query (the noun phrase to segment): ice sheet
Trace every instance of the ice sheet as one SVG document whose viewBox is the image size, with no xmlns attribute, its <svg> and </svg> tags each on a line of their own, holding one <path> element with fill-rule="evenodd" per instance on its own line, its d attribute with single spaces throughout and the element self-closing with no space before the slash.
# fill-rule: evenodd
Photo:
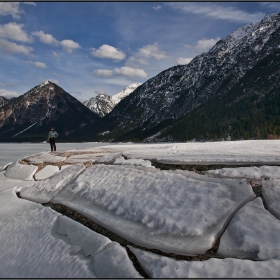
<svg viewBox="0 0 280 280">
<path fill-rule="evenodd" d="M 39 182 L 33 185 L 23 188 L 20 193 L 21 197 L 29 200 L 41 203 L 46 203 L 50 201 L 52 197 L 58 193 L 68 184 L 77 177 L 79 173 L 84 169 L 84 166 L 81 162 L 63 170 L 49 178 Z"/>
<path fill-rule="evenodd" d="M 87 168 L 79 177 L 53 198 L 51 202 L 63 204 L 83 214 L 107 228 L 135 243 L 150 248 L 156 248 L 164 251 L 187 255 L 193 255 L 200 254 L 211 248 L 233 214 L 245 203 L 255 197 L 251 187 L 247 184 L 240 182 L 234 185 L 203 181 L 187 178 L 181 175 L 163 171 L 147 171 L 131 167 L 96 165 Z"/>
<path fill-rule="evenodd" d="M 59 167 L 57 166 L 47 165 L 47 166 L 37 173 L 35 175 L 35 179 L 38 181 L 43 180 L 53 175 L 58 172 L 59 172 Z"/>
<path fill-rule="evenodd" d="M 4 174 L 5 174 L 5 176 L 11 179 L 17 179 L 21 180 L 34 181 L 33 176 L 39 167 L 32 165 L 23 165 L 18 162 L 15 162 L 8 167 Z"/>
<path fill-rule="evenodd" d="M 50 163 L 57 163 L 62 162 L 68 157 L 63 157 L 52 154 L 49 152 L 43 152 L 26 157 L 23 159 L 33 164 Z"/>
<path fill-rule="evenodd" d="M 90 270 L 88 266 L 88 260 L 77 255 L 70 254 L 68 245 L 63 240 L 56 238 L 53 234 L 53 227 L 58 215 L 57 213 L 48 208 L 35 203 L 17 198 L 14 190 L 9 190 L 0 194 L 0 233 L 1 237 L 0 242 L 1 251 L 0 258 L 0 278 L 90 278 L 95 276 Z"/>
<path fill-rule="evenodd" d="M 280 179 L 263 179 L 262 182 L 262 194 L 266 203 L 268 209 L 273 215 L 279 219 L 280 219 Z"/>
<path fill-rule="evenodd" d="M 4 172 L 1 172 L 0 175 L 0 192 L 5 191 L 9 189 L 14 189 L 16 186 L 19 190 L 20 187 L 31 185 L 35 183 L 32 181 L 28 181 L 20 180 L 10 179 L 4 176 Z"/>
<path fill-rule="evenodd" d="M 57 232 L 62 235 L 67 239 L 67 242 L 71 247 L 70 251 L 74 253 L 82 252 L 87 257 L 92 259 L 93 264 L 93 269 L 98 278 L 142 278 L 136 270 L 128 256 L 126 250 L 117 243 L 112 241 L 106 237 L 95 232 L 68 218 L 64 216 L 60 216 L 57 220 Z"/>
<path fill-rule="evenodd" d="M 234 178 L 239 179 L 243 178 L 257 182 L 261 183 L 261 179 L 263 174 L 260 168 L 256 167 L 239 167 L 237 168 L 224 168 L 215 170 L 211 170 L 204 172 L 209 176 L 213 177 L 230 178 Z"/>
<path fill-rule="evenodd" d="M 155 168 L 151 165 L 151 162 L 147 160 L 137 159 L 130 159 L 126 160 L 122 155 L 121 157 L 119 157 L 115 160 L 113 164 L 116 165 L 125 165 L 140 166 L 147 167 L 151 167 Z"/>
<path fill-rule="evenodd" d="M 110 154 L 105 155 L 94 162 L 96 163 L 94 164 L 112 164 L 117 158 L 121 156 L 121 153 L 112 153 Z"/>
<path fill-rule="evenodd" d="M 95 162 L 99 157 L 100 159 L 100 153 L 99 156 L 95 154 L 82 154 L 80 155 L 74 155 L 67 158 L 64 162 L 64 163 L 69 164 L 84 162 Z"/>
<path fill-rule="evenodd" d="M 141 266 L 151 278 L 180 278 L 184 279 L 189 278 L 215 278 L 213 279 L 222 278 L 226 279 L 229 278 L 240 278 L 244 279 L 249 278 L 280 278 L 280 273 L 279 267 L 280 265 L 280 260 L 272 260 L 255 262 L 250 260 L 240 260 L 231 258 L 221 259 L 214 258 L 204 261 L 177 261 L 174 259 L 157 255 L 152 253 L 140 250 L 129 246 L 129 247 L 136 256 Z"/>
<path fill-rule="evenodd" d="M 235 214 L 221 238 L 219 248 L 217 254 L 223 257 L 231 257 L 255 260 L 266 260 L 279 257 L 280 255 L 280 221 L 268 212 L 263 206 L 262 200 L 258 197 L 244 206 Z"/>
<path fill-rule="evenodd" d="M 278 166 L 261 166 L 260 169 L 262 173 L 262 178 L 280 178 L 280 167 Z"/>
</svg>

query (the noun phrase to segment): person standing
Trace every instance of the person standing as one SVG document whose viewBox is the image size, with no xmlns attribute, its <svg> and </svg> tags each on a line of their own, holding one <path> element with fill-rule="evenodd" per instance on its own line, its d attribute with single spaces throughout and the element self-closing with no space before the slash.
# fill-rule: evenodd
<svg viewBox="0 0 280 280">
<path fill-rule="evenodd" d="M 47 143 L 49 141 L 51 147 L 51 151 L 54 151 L 52 150 L 56 151 L 56 148 L 55 139 L 58 135 L 58 134 L 55 130 L 54 132 L 54 127 L 51 127 L 51 129 L 48 135 Z"/>
</svg>

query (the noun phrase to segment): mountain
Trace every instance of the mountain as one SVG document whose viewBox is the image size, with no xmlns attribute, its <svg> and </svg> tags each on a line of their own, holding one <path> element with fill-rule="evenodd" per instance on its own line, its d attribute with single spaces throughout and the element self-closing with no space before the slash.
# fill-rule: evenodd
<svg viewBox="0 0 280 280">
<path fill-rule="evenodd" d="M 9 103 L 9 99 L 6 98 L 2 96 L 0 96 L 0 107 L 4 106 L 4 105 Z"/>
<path fill-rule="evenodd" d="M 83 102 L 84 105 L 88 107 L 88 108 L 102 117 L 111 112 L 114 107 L 123 99 L 131 93 L 139 86 L 141 85 L 141 84 L 137 82 L 130 85 L 125 88 L 120 92 L 112 96 L 111 96 L 104 94 L 100 94 L 95 97 L 93 97 L 88 100 Z"/>
<path fill-rule="evenodd" d="M 60 141 L 84 141 L 83 137 L 80 133 L 80 129 L 88 125 L 95 125 L 101 117 L 90 110 L 75 98 L 54 83 L 48 81 L 33 88 L 26 93 L 12 100 L 0 108 L 0 137 L 1 141 L 43 141 L 47 139 L 47 135 L 52 125 L 59 134 Z"/>
<path fill-rule="evenodd" d="M 166 70 L 144 83 L 126 98 L 116 105 L 112 112 L 105 116 L 103 122 L 101 134 L 106 131 L 106 135 L 100 139 L 116 141 L 148 141 L 148 139 L 157 139 L 156 135 L 167 128 L 168 124 L 172 126 L 178 121 L 209 102 L 219 103 L 222 99 L 226 107 L 228 104 L 224 96 L 230 92 L 234 86 L 240 86 L 240 81 L 247 82 L 241 79 L 260 62 L 270 55 L 274 54 L 280 45 L 280 14 L 273 14 L 267 16 L 260 22 L 243 26 L 219 41 L 206 53 L 203 53 L 194 58 L 189 64 L 176 66 Z M 246 93 L 251 92 L 251 88 L 245 88 Z M 201 136 L 197 134 L 194 138 L 198 138 Z M 192 118 L 197 118 L 193 113 Z M 168 137 L 163 138 L 167 141 Z"/>
</svg>

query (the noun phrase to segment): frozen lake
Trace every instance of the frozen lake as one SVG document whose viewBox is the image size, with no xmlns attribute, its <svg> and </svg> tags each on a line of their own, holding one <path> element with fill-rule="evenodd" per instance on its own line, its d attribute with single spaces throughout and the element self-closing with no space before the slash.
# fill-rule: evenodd
<svg viewBox="0 0 280 280">
<path fill-rule="evenodd" d="M 12 162 L 29 155 L 34 154 L 41 152 L 50 151 L 50 147 L 49 143 L 0 143 L 0 166 Z M 56 143 L 57 151 L 65 151 L 71 149 L 83 149 L 109 145 L 111 144 L 102 143 L 88 142 L 86 143 Z"/>
</svg>

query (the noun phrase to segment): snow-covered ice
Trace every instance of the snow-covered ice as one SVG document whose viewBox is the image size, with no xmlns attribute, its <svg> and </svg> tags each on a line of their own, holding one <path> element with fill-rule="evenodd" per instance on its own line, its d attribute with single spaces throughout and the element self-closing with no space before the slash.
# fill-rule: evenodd
<svg viewBox="0 0 280 280">
<path fill-rule="evenodd" d="M 33 176 L 39 167 L 32 165 L 25 165 L 21 164 L 17 161 L 10 165 L 9 166 L 5 172 L 4 175 L 9 178 L 12 179 L 25 180 L 30 181 L 34 181 Z"/>
<path fill-rule="evenodd" d="M 72 166 L 61 171 L 49 178 L 39 182 L 37 182 L 33 185 L 27 187 L 23 187 L 20 193 L 21 197 L 35 202 L 44 203 L 50 202 L 53 197 L 72 181 L 83 171 L 84 167 L 83 163 L 79 163 Z"/>
<path fill-rule="evenodd" d="M 262 178 L 279 178 L 280 180 L 280 166 L 261 166 L 260 169 L 262 173 Z"/>
<path fill-rule="evenodd" d="M 49 152 L 42 152 L 40 153 L 29 156 L 25 157 L 24 156 L 24 160 L 28 161 L 28 162 L 33 164 L 50 163 L 57 163 L 62 162 L 68 157 L 63 157 L 56 155 L 52 154 Z"/>
<path fill-rule="evenodd" d="M 64 163 L 69 164 L 84 162 L 92 162 L 94 163 L 97 159 L 101 157 L 101 155 L 103 156 L 103 154 L 80 154 L 82 155 L 73 155 L 67 158 L 64 162 Z"/>
<path fill-rule="evenodd" d="M 53 175 L 58 172 L 59 172 L 59 167 L 57 166 L 47 165 L 47 166 L 42 169 L 42 170 L 35 174 L 35 179 L 38 181 L 43 180 Z"/>
<path fill-rule="evenodd" d="M 0 245 L 1 249 L 0 260 L 0 278 L 105 278 L 110 272 L 110 276 L 114 278 L 127 278 L 140 277 L 139 273 L 135 270 L 125 250 L 119 245 L 105 237 L 92 231 L 78 223 L 53 211 L 48 207 L 44 207 L 36 203 L 17 198 L 14 189 L 0 193 L 0 232 L 1 236 Z M 106 258 L 106 263 L 101 264 L 98 256 L 102 253 L 102 258 Z M 112 258 L 117 255 L 118 257 L 118 267 Z M 114 247 L 114 255 L 112 255 L 112 247 Z"/>
<path fill-rule="evenodd" d="M 262 182 L 262 194 L 266 203 L 268 209 L 273 215 L 279 219 L 280 219 L 280 179 L 263 179 Z"/>
<path fill-rule="evenodd" d="M 95 161 L 95 164 L 110 164 L 114 163 L 115 160 L 121 156 L 121 153 L 110 153 L 112 154 L 107 154 L 100 158 Z"/>
<path fill-rule="evenodd" d="M 13 189 L 13 188 L 17 187 L 17 189 L 20 189 L 21 187 L 30 185 L 34 184 L 34 181 L 28 181 L 20 180 L 10 179 L 6 177 L 5 178 L 4 172 L 0 172 L 0 192 L 5 191 L 9 189 Z"/>
<path fill-rule="evenodd" d="M 9 163 L 2 166 L 0 166 L 0 172 L 5 171 L 3 170 L 7 169 L 8 166 L 12 164 L 12 162 Z"/>
<path fill-rule="evenodd" d="M 125 160 L 123 156 L 121 156 L 119 157 L 115 160 L 113 164 L 116 165 L 128 165 L 137 166 L 150 167 L 154 167 L 151 164 L 151 162 L 147 160 L 137 159 L 131 159 Z"/>
<path fill-rule="evenodd" d="M 128 246 L 136 256 L 141 266 L 151 278 L 184 278 L 182 279 L 191 278 L 233 278 L 280 278 L 280 272 L 279 268 L 280 264 L 280 260 L 257 261 L 259 262 L 248 260 L 242 260 L 230 258 L 222 259 L 212 258 L 205 261 L 177 261 L 174 259 L 162 256 L 141 250 Z"/>
<path fill-rule="evenodd" d="M 65 205 L 81 213 L 130 241 L 149 248 L 156 248 L 164 251 L 187 255 L 194 255 L 203 253 L 212 247 L 229 220 L 236 211 L 248 201 L 255 197 L 251 187 L 245 183 L 240 182 L 236 185 L 190 179 L 178 174 L 151 169 L 151 171 L 131 167 L 96 165 L 87 168 L 80 176 L 53 198 L 52 202 Z"/>
<path fill-rule="evenodd" d="M 267 260 L 279 257 L 280 255 L 280 221 L 267 211 L 264 207 L 261 198 L 258 197 L 244 206 L 235 214 L 221 238 L 217 254 L 223 257 L 228 257 L 241 258 L 255 260 Z"/>
</svg>

